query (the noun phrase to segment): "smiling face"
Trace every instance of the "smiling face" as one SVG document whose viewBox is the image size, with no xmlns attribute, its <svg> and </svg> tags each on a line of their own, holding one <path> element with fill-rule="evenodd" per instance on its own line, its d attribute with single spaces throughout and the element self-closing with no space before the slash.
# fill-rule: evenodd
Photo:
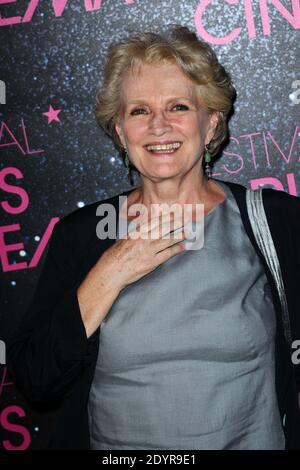
<svg viewBox="0 0 300 470">
<path fill-rule="evenodd" d="M 116 124 L 116 130 L 123 146 L 126 147 L 131 161 L 141 174 L 153 180 L 182 176 L 193 169 L 200 171 L 204 145 L 209 143 L 213 136 L 219 117 L 219 113 L 215 112 L 209 116 L 207 109 L 201 102 L 196 92 L 196 84 L 186 76 L 182 72 L 176 64 L 169 63 L 161 65 L 142 65 L 139 71 L 128 72 L 123 79 L 121 89 L 121 112 Z"/>
</svg>

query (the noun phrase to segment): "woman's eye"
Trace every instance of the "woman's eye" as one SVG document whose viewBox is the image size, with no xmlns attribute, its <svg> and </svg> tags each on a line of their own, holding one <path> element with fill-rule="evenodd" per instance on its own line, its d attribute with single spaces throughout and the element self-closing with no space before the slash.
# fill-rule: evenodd
<svg viewBox="0 0 300 470">
<path fill-rule="evenodd" d="M 130 114 L 133 115 L 138 115 L 143 113 L 144 112 L 146 111 L 142 108 L 137 108 L 133 110 L 133 112 L 132 110 Z"/>
<path fill-rule="evenodd" d="M 186 105 L 180 104 L 176 104 L 173 109 L 176 108 L 179 110 L 184 110 L 182 111 L 188 110 L 188 107 Z"/>
</svg>

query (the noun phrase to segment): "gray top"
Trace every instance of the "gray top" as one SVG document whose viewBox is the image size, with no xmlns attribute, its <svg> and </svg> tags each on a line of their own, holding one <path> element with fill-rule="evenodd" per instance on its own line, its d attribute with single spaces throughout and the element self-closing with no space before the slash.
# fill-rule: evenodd
<svg viewBox="0 0 300 470">
<path fill-rule="evenodd" d="M 274 352 L 275 314 L 268 282 L 260 261 L 245 231 L 234 196 L 224 183 L 218 182 L 227 194 L 227 198 L 211 210 L 204 220 L 205 236 L 203 249 L 188 250 L 176 255 L 147 275 L 123 290 L 100 326 L 100 341 L 98 358 L 88 404 L 91 442 L 91 449 L 144 449 L 148 450 L 179 449 L 284 449 L 285 445 L 275 390 Z"/>
</svg>

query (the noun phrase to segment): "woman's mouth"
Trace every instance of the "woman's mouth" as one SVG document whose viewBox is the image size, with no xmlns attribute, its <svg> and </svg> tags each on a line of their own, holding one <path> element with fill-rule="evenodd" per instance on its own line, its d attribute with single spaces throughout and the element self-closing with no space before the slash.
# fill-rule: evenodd
<svg viewBox="0 0 300 470">
<path fill-rule="evenodd" d="M 161 156 L 166 155 L 173 154 L 181 147 L 182 143 L 180 142 L 173 142 L 173 143 L 150 145 L 146 145 L 144 148 L 154 156 Z"/>
</svg>

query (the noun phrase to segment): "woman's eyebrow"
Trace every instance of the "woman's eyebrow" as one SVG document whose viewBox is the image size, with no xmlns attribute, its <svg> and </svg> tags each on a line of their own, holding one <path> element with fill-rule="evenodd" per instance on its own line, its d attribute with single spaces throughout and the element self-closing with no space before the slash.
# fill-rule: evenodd
<svg viewBox="0 0 300 470">
<path fill-rule="evenodd" d="M 195 101 L 191 98 L 185 97 L 172 96 L 167 99 L 166 102 L 177 101 L 183 100 L 188 101 L 192 103 Z M 147 103 L 145 99 L 132 99 L 134 100 L 129 100 L 127 103 L 127 105 L 136 104 L 145 104 Z"/>
</svg>

